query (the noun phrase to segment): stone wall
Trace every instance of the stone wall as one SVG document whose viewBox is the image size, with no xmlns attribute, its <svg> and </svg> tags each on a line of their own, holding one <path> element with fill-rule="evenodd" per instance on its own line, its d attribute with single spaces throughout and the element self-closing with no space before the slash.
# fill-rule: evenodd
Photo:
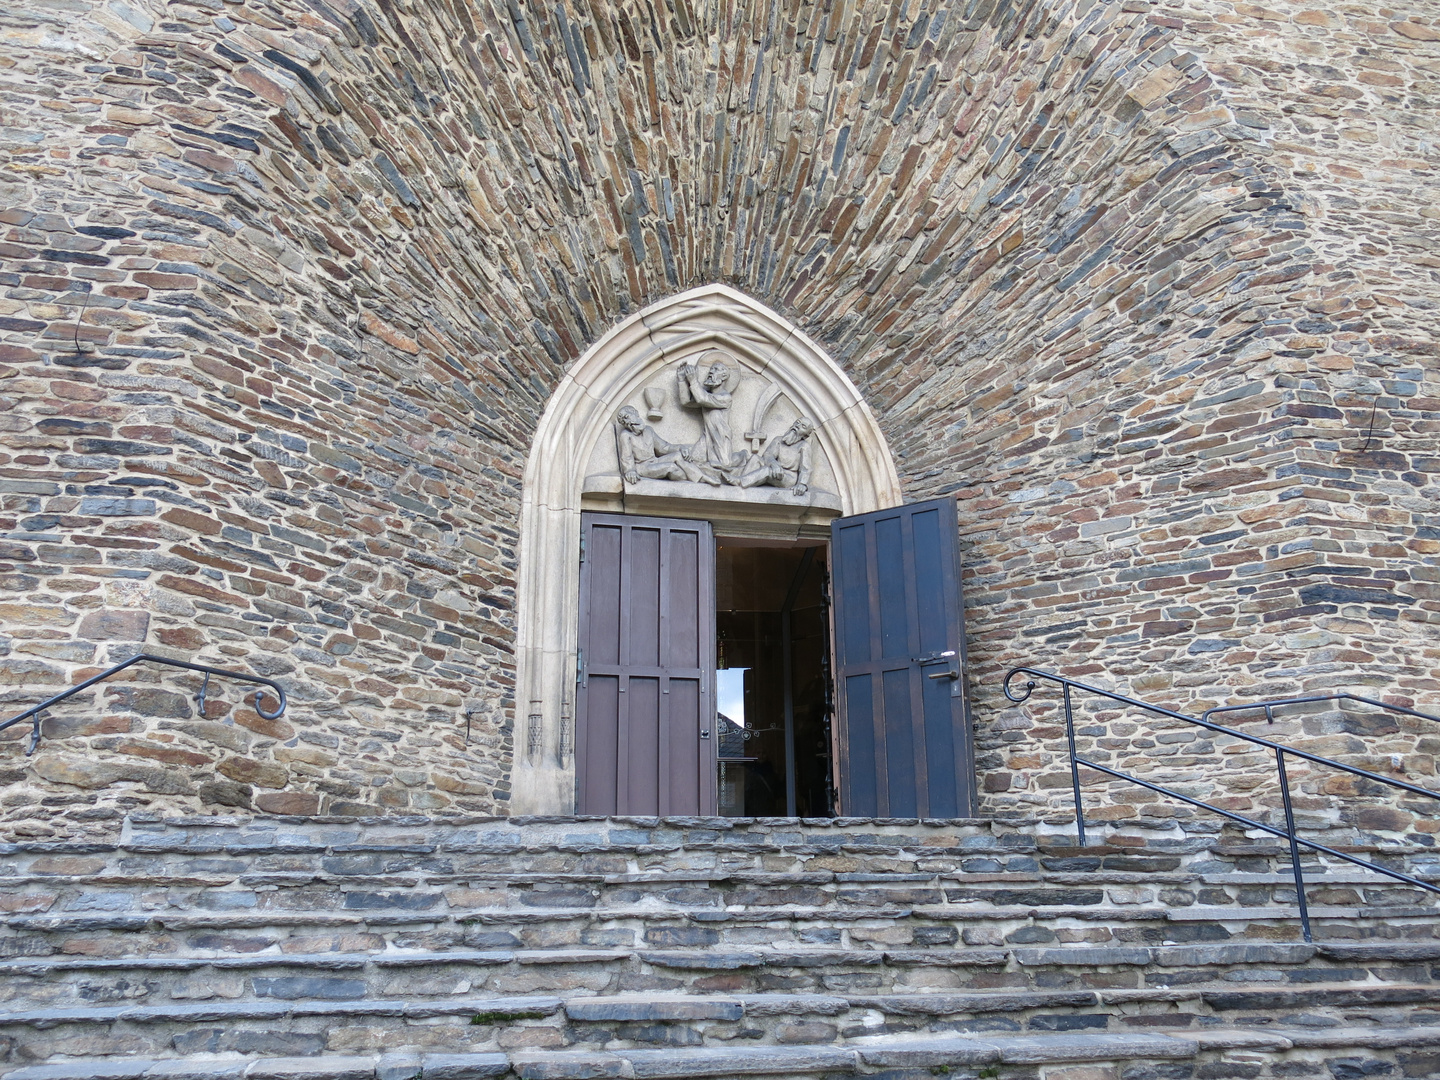
<svg viewBox="0 0 1440 1080">
<path fill-rule="evenodd" d="M 1241 696 L 1345 686 L 1440 709 L 1440 332 L 1435 178 L 1440 22 L 1421 0 L 1393 10 L 1200 0 L 783 5 L 315 0 L 20 0 L 0 14 L 0 286 L 0 622 L 7 710 L 142 649 L 279 677 L 293 696 L 284 722 L 266 723 L 230 690 L 200 718 L 182 677 L 149 675 L 58 710 L 36 758 L 5 742 L 0 810 L 12 834 L 107 828 L 127 809 L 504 810 L 511 748 L 516 521 L 521 470 L 540 411 L 564 368 L 616 321 L 659 297 L 720 279 L 771 305 L 832 350 L 878 413 L 912 498 L 955 492 L 962 503 L 973 689 L 989 808 L 1031 811 L 1067 803 L 1059 732 L 1041 700 L 1010 708 L 997 687 L 1006 666 L 1027 660 L 1189 710 Z M 1102 717 L 1097 752 L 1227 788 L 1242 811 L 1274 793 L 1222 775 L 1238 756 Z M 1433 780 L 1433 735 L 1403 730 L 1368 748 L 1335 717 L 1310 723 L 1326 746 Z M 1183 809 L 1096 786 L 1091 801 L 1119 820 L 1165 820 Z"/>
<path fill-rule="evenodd" d="M 1440 713 L 1440 522 L 1435 513 L 1440 486 L 1440 325 L 1436 269 L 1440 264 L 1435 103 L 1440 97 L 1440 27 L 1350 4 L 1320 8 L 1195 3 L 1157 5 L 1151 18 L 1202 59 L 1208 101 L 1186 100 L 1172 73 L 1146 75 L 1137 92 L 1181 139 L 1195 122 L 1223 138 L 1224 155 L 1204 165 L 1214 192 L 1242 198 L 1233 213 L 1158 255 L 1146 250 L 1139 206 L 1080 241 L 1132 250 L 1131 276 L 1193 249 L 1164 287 L 1151 275 L 1142 300 L 1113 301 L 1020 372 L 1004 416 L 988 401 L 965 417 L 1006 439 L 1007 448 L 957 453 L 958 468 L 977 481 L 961 491 L 977 586 L 970 591 L 978 694 L 990 716 L 1003 707 L 997 678 L 1010 664 L 1029 661 L 1192 713 L 1229 701 L 1349 690 Z M 1112 712 L 1082 726 L 1081 749 L 1201 797 L 1220 795 L 1238 813 L 1278 810 L 1272 762 L 1228 740 Z M 1313 706 L 1270 728 L 1257 713 L 1233 717 L 1243 728 L 1423 786 L 1435 786 L 1436 725 Z M 1070 796 L 1054 691 L 990 724 L 987 785 L 999 805 L 1052 805 Z M 1334 773 L 1310 773 L 1291 765 L 1304 819 L 1370 829 L 1435 827 L 1378 795 L 1342 806 L 1329 796 L 1368 789 Z M 1193 817 L 1187 808 L 1096 776 L 1086 799 L 1116 821 Z M 1117 335 L 1124 318 L 1148 321 L 1148 334 Z M 1137 317 L 1153 296 L 1164 310 Z"/>
</svg>

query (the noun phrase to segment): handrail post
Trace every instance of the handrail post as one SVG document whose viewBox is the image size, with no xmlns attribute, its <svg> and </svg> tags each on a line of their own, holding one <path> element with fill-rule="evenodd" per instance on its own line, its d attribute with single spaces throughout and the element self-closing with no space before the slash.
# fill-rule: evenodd
<svg viewBox="0 0 1440 1080">
<path fill-rule="evenodd" d="M 1007 672 L 1001 687 L 1006 698 L 1017 705 L 1028 700 L 1037 686 L 1036 678 L 1062 685 L 1078 839 L 1084 846 L 1085 836 L 1078 772 L 1080 764 L 1099 773 L 1216 814 L 1265 835 L 1288 840 L 1297 895 L 1297 906 L 1306 943 L 1313 942 L 1300 853 L 1301 847 L 1325 857 L 1358 866 L 1419 889 L 1440 894 L 1440 885 L 1321 844 L 1298 834 L 1284 757 L 1287 753 L 1313 765 L 1329 768 L 1439 803 L 1440 793 L 1212 722 L 1211 715 L 1263 707 L 1273 719 L 1273 706 L 1345 699 L 1356 701 L 1423 719 L 1440 722 L 1440 717 L 1352 694 L 1297 698 L 1235 706 L 1218 706 L 1206 711 L 1200 719 L 1037 668 L 1018 666 Z M 1079 758 L 1075 745 L 1072 688 L 1108 701 L 1195 726 L 1274 752 L 1286 820 L 1285 828 L 1223 808 L 1092 760 Z M 1020 692 L 1012 688 L 1012 681 L 1021 674 L 1030 676 Z"/>
<path fill-rule="evenodd" d="M 1078 770 L 1070 684 L 1066 681 L 1063 685 L 1063 692 L 1067 739 L 1072 780 L 1072 789 L 1078 840 L 1078 846 L 1082 848 L 1086 846 L 1086 838 Z"/>
<path fill-rule="evenodd" d="M 1298 905 L 1304 940 L 1307 944 L 1312 942 L 1312 937 L 1300 855 L 1291 796 L 1289 789 L 1283 749 L 1277 746 L 1275 750 L 1277 769 L 1286 821 L 1286 830 L 1291 852 L 1292 868 L 1297 894 Z"/>
</svg>

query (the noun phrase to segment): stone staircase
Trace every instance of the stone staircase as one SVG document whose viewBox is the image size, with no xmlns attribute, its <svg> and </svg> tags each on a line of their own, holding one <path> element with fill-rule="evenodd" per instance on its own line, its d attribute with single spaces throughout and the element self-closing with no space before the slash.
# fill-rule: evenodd
<svg viewBox="0 0 1440 1080">
<path fill-rule="evenodd" d="M 1155 838 L 1112 836 L 1105 845 L 1078 850 L 1029 821 L 638 819 L 210 819 L 131 820 L 118 843 L 23 843 L 0 848 L 0 1078 L 7 1080 L 155 1077 L 371 1078 L 834 1077 L 859 1074 L 906 1080 L 943 1075 L 1051 1080 L 1196 1080 L 1440 1076 L 1440 944 L 1433 896 L 1349 867 L 1314 863 L 1309 893 L 1316 944 L 1301 943 L 1286 850 L 1226 833 Z M 1424 878 L 1436 872 L 1440 852 L 1387 846 L 1369 854 Z"/>
</svg>

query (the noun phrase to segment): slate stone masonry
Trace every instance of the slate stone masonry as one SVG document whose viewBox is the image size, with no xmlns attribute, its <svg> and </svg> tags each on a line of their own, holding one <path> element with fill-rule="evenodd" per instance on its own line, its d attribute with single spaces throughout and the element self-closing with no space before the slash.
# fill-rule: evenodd
<svg viewBox="0 0 1440 1080">
<path fill-rule="evenodd" d="M 663 295 L 720 279 L 775 307 L 832 352 L 867 397 L 891 443 L 908 496 L 960 499 L 974 696 L 989 809 L 1063 813 L 1068 785 L 1053 708 L 1003 702 L 997 677 L 1015 661 L 1056 668 L 1191 711 L 1234 698 L 1343 687 L 1440 707 L 1440 211 L 1434 207 L 1440 23 L 1428 5 L 1252 4 L 1218 0 L 985 0 L 783 5 L 300 0 L 19 0 L 0 20 L 0 686 L 13 709 L 143 647 L 281 678 L 293 700 L 285 720 L 269 723 L 225 692 L 199 717 L 183 677 L 118 685 L 54 716 L 35 759 L 4 743 L 0 816 L 17 837 L 110 831 L 129 809 L 315 812 L 504 811 L 512 746 L 514 558 L 521 472 L 539 414 L 565 366 L 617 321 Z M 1271 812 L 1275 795 L 1250 761 L 1206 740 L 1101 714 L 1083 727 L 1088 751 Z M 1437 734 L 1334 713 L 1289 721 L 1287 735 L 1416 782 L 1433 783 Z M 1163 828 L 1188 810 L 1097 783 L 1087 797 L 1101 816 Z M 1364 832 L 1428 830 L 1406 807 L 1362 799 L 1345 823 Z M 1302 776 L 1302 812 L 1332 821 L 1333 780 Z"/>
</svg>

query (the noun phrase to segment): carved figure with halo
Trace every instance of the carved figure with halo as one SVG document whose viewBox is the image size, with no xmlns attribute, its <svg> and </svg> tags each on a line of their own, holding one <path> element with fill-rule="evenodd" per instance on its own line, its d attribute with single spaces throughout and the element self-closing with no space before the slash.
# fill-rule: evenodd
<svg viewBox="0 0 1440 1080">
<path fill-rule="evenodd" d="M 704 462 L 716 470 L 728 481 L 732 472 L 742 463 L 744 456 L 734 452 L 729 413 L 733 400 L 731 357 L 718 350 L 710 350 L 700 356 L 698 362 L 681 363 L 678 374 L 680 403 L 683 408 L 699 412 L 703 427 L 701 438 L 693 445 L 691 460 Z"/>
</svg>

